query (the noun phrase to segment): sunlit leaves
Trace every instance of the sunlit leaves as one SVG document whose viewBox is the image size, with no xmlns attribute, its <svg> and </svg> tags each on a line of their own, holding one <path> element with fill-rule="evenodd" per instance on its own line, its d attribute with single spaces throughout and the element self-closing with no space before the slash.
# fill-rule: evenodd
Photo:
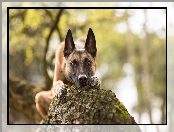
<svg viewBox="0 0 174 132">
<path fill-rule="evenodd" d="M 43 29 L 42 33 L 43 37 L 47 37 L 50 31 L 50 28 L 47 28 L 47 27 Z"/>
<path fill-rule="evenodd" d="M 25 62 L 24 61 L 25 65 L 28 65 L 26 66 L 30 65 L 33 59 L 33 54 L 32 50 L 30 46 L 27 46 L 25 51 L 26 55 Z"/>
<path fill-rule="evenodd" d="M 38 28 L 38 24 L 39 26 L 42 21 L 41 20 L 40 14 L 41 16 L 40 11 L 38 13 L 38 11 L 34 9 L 29 9 L 31 10 L 27 10 L 26 15 L 25 13 L 24 25 L 28 27 L 31 27 L 32 30 L 36 30 Z"/>
</svg>

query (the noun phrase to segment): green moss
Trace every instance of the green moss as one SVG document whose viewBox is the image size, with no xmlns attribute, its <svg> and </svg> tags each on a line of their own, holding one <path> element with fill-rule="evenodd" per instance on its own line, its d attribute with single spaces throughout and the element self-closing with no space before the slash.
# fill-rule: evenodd
<svg viewBox="0 0 174 132">
<path fill-rule="evenodd" d="M 125 117 L 129 116 L 129 115 L 126 109 L 123 104 L 119 101 L 117 101 L 115 105 L 114 104 L 116 112 L 120 114 L 120 116 Z"/>
</svg>

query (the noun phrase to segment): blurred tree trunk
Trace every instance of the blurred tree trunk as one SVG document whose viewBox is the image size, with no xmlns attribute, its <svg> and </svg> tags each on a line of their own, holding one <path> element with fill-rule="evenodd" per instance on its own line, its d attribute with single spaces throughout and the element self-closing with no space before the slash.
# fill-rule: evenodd
<svg viewBox="0 0 174 132">
<path fill-rule="evenodd" d="M 41 121 L 41 117 L 37 111 L 35 105 L 35 95 L 40 91 L 44 90 L 45 88 L 45 86 L 43 85 L 36 85 L 20 79 L 15 77 L 10 77 L 9 80 L 9 105 L 10 109 L 13 109 L 21 113 L 27 117 L 33 124 L 39 123 Z M 11 116 L 10 115 L 9 120 L 10 122 L 14 122 L 15 119 Z"/>
<path fill-rule="evenodd" d="M 46 58 L 49 47 L 49 45 L 50 39 L 54 31 L 55 30 L 57 29 L 58 34 L 61 35 L 59 28 L 57 26 L 60 20 L 61 16 L 63 12 L 63 9 L 59 9 L 61 10 L 58 10 L 56 17 L 56 18 L 55 20 L 53 20 L 53 17 L 50 12 L 50 15 L 52 16 L 50 16 L 53 21 L 52 23 L 52 28 L 51 26 L 50 32 L 47 37 L 46 39 L 46 43 L 44 51 L 43 60 L 43 72 L 45 79 L 45 83 L 47 88 L 51 87 L 52 83 L 52 79 L 49 75 L 47 70 L 48 68 L 48 66 L 50 62 L 48 63 L 47 59 Z M 48 13 L 49 15 L 49 11 L 45 11 Z M 60 39 L 62 39 L 61 36 L 60 37 L 59 35 Z M 52 58 L 54 57 L 53 55 Z"/>
<path fill-rule="evenodd" d="M 128 35 L 126 36 L 127 48 L 127 57 L 128 61 L 133 67 L 134 72 L 135 74 L 135 78 L 137 90 L 138 96 L 138 105 L 136 108 L 137 111 L 139 115 L 139 124 L 141 121 L 141 116 L 144 110 L 144 108 L 146 109 L 149 115 L 150 121 L 152 123 L 153 123 L 152 119 L 151 110 L 151 102 L 150 92 L 151 90 L 149 84 L 149 74 L 148 57 L 148 50 L 147 46 L 148 44 L 148 40 L 146 26 L 147 18 L 146 14 L 146 10 L 144 10 L 145 18 L 146 19 L 143 26 L 143 30 L 145 33 L 145 37 L 142 41 L 140 45 L 140 64 L 135 64 L 135 52 L 132 45 L 133 45 L 133 37 L 131 33 L 128 20 L 127 19 L 128 31 Z M 126 13 L 128 13 L 127 11 Z M 143 76 L 140 76 L 141 75 Z"/>
<path fill-rule="evenodd" d="M 141 106 L 143 101 L 142 95 L 142 91 L 141 82 L 138 80 L 140 80 L 138 75 L 137 77 L 139 71 L 139 67 L 135 64 L 135 53 L 133 43 L 133 36 L 131 32 L 130 25 L 128 21 L 128 20 L 126 21 L 127 25 L 127 29 L 128 29 L 126 37 L 126 41 L 127 55 L 127 59 L 128 63 L 130 63 L 132 65 L 133 69 L 135 82 L 137 90 L 138 102 L 136 109 L 135 109 L 139 116 L 139 122 L 138 120 L 139 124 L 141 121 L 142 109 L 143 107 Z M 126 9 L 126 15 L 127 13 L 129 17 L 128 11 Z"/>
<path fill-rule="evenodd" d="M 143 26 L 143 30 L 145 33 L 145 37 L 146 38 L 142 39 L 142 43 L 140 45 L 140 54 L 141 52 L 140 57 L 141 61 L 142 73 L 142 77 L 141 79 L 143 92 L 142 94 L 145 106 L 146 106 L 148 114 L 149 114 L 150 123 L 153 124 L 152 117 L 152 112 L 151 108 L 152 110 L 151 103 L 151 89 L 149 85 L 149 71 L 148 56 L 148 47 L 147 49 L 148 42 L 148 38 L 147 34 L 148 35 L 146 27 L 147 21 L 147 17 L 146 8 L 144 11 L 145 17 L 145 21 Z"/>
</svg>

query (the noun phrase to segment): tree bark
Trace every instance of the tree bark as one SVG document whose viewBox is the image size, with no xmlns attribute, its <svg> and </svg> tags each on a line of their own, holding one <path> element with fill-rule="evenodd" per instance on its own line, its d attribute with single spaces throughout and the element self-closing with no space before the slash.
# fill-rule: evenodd
<svg viewBox="0 0 174 132">
<path fill-rule="evenodd" d="M 43 85 L 39 85 L 33 84 L 15 77 L 9 77 L 9 97 L 8 102 L 9 100 L 9 106 L 10 108 L 15 110 L 21 113 L 27 117 L 34 124 L 39 123 L 41 121 L 41 117 L 37 111 L 36 109 L 35 102 L 35 95 L 40 91 L 44 90 L 45 88 L 45 86 Z M 9 119 L 10 120 L 14 120 L 16 119 L 11 119 L 14 117 L 10 116 Z"/>
<path fill-rule="evenodd" d="M 52 35 L 55 29 L 57 29 L 57 25 L 63 12 L 63 9 L 61 9 L 57 12 L 56 19 L 53 23 L 53 25 L 50 30 L 50 34 L 49 32 L 47 39 L 46 37 L 46 44 L 44 49 L 43 62 L 43 75 L 44 73 L 46 87 L 50 87 L 52 84 L 52 80 L 50 76 L 49 76 L 47 71 L 48 65 L 47 59 L 46 58 L 47 52 L 49 48 L 49 42 Z"/>
</svg>

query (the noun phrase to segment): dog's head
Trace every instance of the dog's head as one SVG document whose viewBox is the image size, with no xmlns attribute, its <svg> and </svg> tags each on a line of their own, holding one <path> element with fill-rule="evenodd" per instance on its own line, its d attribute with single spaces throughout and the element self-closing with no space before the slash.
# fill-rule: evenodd
<svg viewBox="0 0 174 132">
<path fill-rule="evenodd" d="M 87 35 L 86 42 L 82 43 L 83 42 L 74 43 L 72 35 L 71 30 L 68 30 L 65 40 L 65 45 L 63 53 L 66 60 L 65 73 L 66 78 L 70 81 L 74 83 L 77 87 L 82 87 L 88 85 L 89 82 L 92 75 L 93 76 L 95 74 L 96 66 L 95 58 L 97 53 L 96 42 L 94 34 L 91 28 L 90 28 Z"/>
</svg>

